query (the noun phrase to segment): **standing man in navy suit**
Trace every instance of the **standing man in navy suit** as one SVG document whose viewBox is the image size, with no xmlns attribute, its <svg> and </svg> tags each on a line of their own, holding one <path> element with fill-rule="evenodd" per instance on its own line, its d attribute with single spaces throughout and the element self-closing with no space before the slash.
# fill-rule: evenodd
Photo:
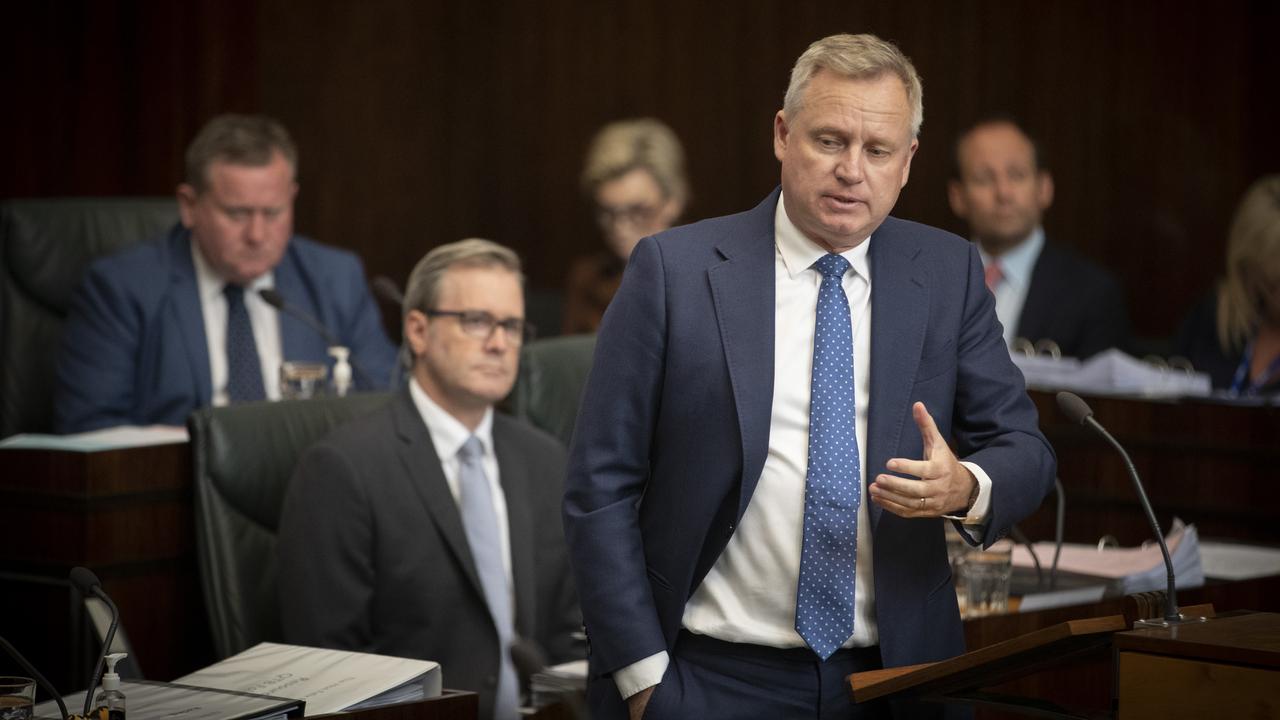
<svg viewBox="0 0 1280 720">
<path fill-rule="evenodd" d="M 205 125 L 186 152 L 186 180 L 176 188 L 182 222 L 164 236 L 92 263 L 73 299 L 57 361 L 56 424 L 60 432 L 76 432 L 124 424 L 182 424 L 195 407 L 278 398 L 281 361 L 329 362 L 327 340 L 297 317 L 280 313 L 259 296 L 260 289 L 273 288 L 290 306 L 316 319 L 349 350 L 358 390 L 384 389 L 392 378 L 396 353 L 385 333 L 357 256 L 293 234 L 293 205 L 296 192 L 297 148 L 279 122 L 264 117 L 222 114 Z"/>
<path fill-rule="evenodd" d="M 1006 343 L 1012 346 L 1016 338 L 1024 338 L 1033 343 L 1051 339 L 1065 356 L 1085 358 L 1113 347 L 1127 348 L 1130 340 L 1127 308 L 1121 286 L 1110 273 L 1057 243 L 1047 242 L 1041 219 L 1053 202 L 1054 186 L 1051 174 L 1042 163 L 1037 143 L 1015 122 L 1001 117 L 980 121 L 958 137 L 955 147 L 955 176 L 947 187 L 952 212 L 969 223 L 972 240 L 977 244 L 985 270 L 985 280 L 995 296 L 997 316 L 1002 323 Z"/>
<path fill-rule="evenodd" d="M 850 672 L 938 660 L 963 652 L 963 637 L 940 517 L 951 517 L 974 542 L 991 544 L 1037 507 L 1056 473 L 1054 454 L 1037 428 L 1037 415 L 1004 345 L 976 249 L 960 237 L 888 216 L 908 178 L 922 116 L 921 84 L 912 64 L 895 46 L 870 35 L 837 35 L 815 42 L 797 61 L 783 105 L 774 122 L 774 151 L 782 165 L 781 186 L 752 211 L 677 228 L 640 241 L 602 325 L 572 447 L 564 508 L 566 532 L 591 648 L 588 698 L 596 717 L 876 717 L 889 708 L 851 705 L 844 679 Z"/>
</svg>

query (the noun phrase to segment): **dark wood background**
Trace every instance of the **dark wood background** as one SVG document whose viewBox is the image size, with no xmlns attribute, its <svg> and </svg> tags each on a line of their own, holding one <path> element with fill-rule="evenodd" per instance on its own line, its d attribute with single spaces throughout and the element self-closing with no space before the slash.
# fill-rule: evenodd
<svg viewBox="0 0 1280 720">
<path fill-rule="evenodd" d="M 0 116 L 1 196 L 168 194 L 179 177 L 183 147 L 206 118 L 221 111 L 265 112 L 289 125 L 301 147 L 299 231 L 361 253 L 370 272 L 403 281 L 412 263 L 433 245 L 477 234 L 512 245 L 524 255 L 534 289 L 559 289 L 568 259 L 594 248 L 597 238 L 575 180 L 592 130 L 614 118 L 650 114 L 668 121 L 687 144 L 694 194 L 689 219 L 748 209 L 775 185 L 779 174 L 770 147 L 771 117 L 781 102 L 790 65 L 809 42 L 829 33 L 870 31 L 896 41 L 915 61 L 924 79 L 926 113 L 920 153 L 896 214 L 962 232 L 944 200 L 953 135 L 974 117 L 998 110 L 1019 116 L 1042 140 L 1059 195 L 1045 222 L 1051 237 L 1112 268 L 1125 281 L 1137 331 L 1144 336 L 1166 335 L 1220 271 L 1226 226 L 1240 193 L 1260 174 L 1280 171 L 1278 4 L 1267 0 L 1214 3 L 876 0 L 865 2 L 739 0 L 735 2 L 540 0 L 536 2 L 371 0 L 203 0 L 127 2 L 61 0 L 6 8 L 2 72 L 6 109 Z"/>
</svg>

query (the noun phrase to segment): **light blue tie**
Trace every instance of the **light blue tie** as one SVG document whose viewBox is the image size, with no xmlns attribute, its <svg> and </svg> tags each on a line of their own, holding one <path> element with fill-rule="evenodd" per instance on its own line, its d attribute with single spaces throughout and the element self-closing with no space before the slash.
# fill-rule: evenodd
<svg viewBox="0 0 1280 720">
<path fill-rule="evenodd" d="M 229 401 L 233 403 L 264 400 L 266 396 L 260 359 L 244 299 L 244 287 L 229 283 L 224 288 L 228 309 L 226 343 L 227 369 L 227 392 Z"/>
<path fill-rule="evenodd" d="M 483 452 L 481 440 L 471 435 L 458 452 L 460 462 L 459 479 L 462 518 L 466 536 L 489 610 L 497 630 L 499 645 L 500 669 L 496 693 L 494 719 L 509 720 L 518 716 L 518 682 L 510 651 L 513 635 L 513 617 L 511 595 L 502 558 L 501 538 L 490 485 L 482 463 Z"/>
<path fill-rule="evenodd" d="M 855 400 L 852 333 L 849 307 L 841 279 L 850 266 L 846 259 L 833 253 L 820 258 L 815 266 L 823 276 L 817 306 L 810 407 L 810 426 L 802 553 L 797 594 L 796 630 L 822 661 L 831 656 L 853 634 L 857 524 L 860 495 L 859 453 L 855 431 Z"/>
</svg>

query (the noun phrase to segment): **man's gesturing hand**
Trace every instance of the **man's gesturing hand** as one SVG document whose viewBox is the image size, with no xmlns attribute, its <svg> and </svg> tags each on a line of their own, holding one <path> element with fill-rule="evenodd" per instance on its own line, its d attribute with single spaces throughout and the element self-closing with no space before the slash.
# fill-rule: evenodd
<svg viewBox="0 0 1280 720">
<path fill-rule="evenodd" d="M 935 517 L 947 514 L 965 514 L 969 506 L 971 494 L 977 482 L 972 473 L 957 460 L 922 402 L 915 402 L 912 407 L 912 414 L 923 441 L 923 460 L 895 458 L 888 461 L 887 470 L 912 476 L 919 479 L 904 478 L 888 474 L 878 474 L 869 489 L 872 499 L 886 510 L 903 517 Z"/>
</svg>

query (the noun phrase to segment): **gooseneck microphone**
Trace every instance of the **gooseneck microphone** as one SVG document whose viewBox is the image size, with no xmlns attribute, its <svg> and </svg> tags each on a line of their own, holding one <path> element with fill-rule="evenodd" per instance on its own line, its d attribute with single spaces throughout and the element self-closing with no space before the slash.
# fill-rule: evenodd
<svg viewBox="0 0 1280 720">
<path fill-rule="evenodd" d="M 262 299 L 278 311 L 291 315 L 304 323 L 321 336 L 329 346 L 343 346 L 342 342 L 327 329 L 319 320 L 303 310 L 289 304 L 279 292 L 272 288 L 263 288 L 258 291 Z M 377 387 L 353 357 L 349 357 L 349 363 L 363 384 L 369 388 Z"/>
<path fill-rule="evenodd" d="M 88 716 L 95 689 L 99 683 L 106 655 L 112 646 L 119 622 L 119 614 L 117 606 L 103 590 L 99 579 L 92 571 L 84 567 L 74 567 L 70 573 L 70 581 L 83 596 L 96 596 L 107 604 L 112 614 L 112 620 L 97 661 L 89 679 L 84 702 L 83 716 Z"/>
<path fill-rule="evenodd" d="M 385 301 L 399 308 L 403 306 L 404 296 L 396 283 L 388 277 L 380 275 L 372 279 L 372 287 L 375 293 Z"/>
<path fill-rule="evenodd" d="M 69 716 L 66 706 L 60 694 L 46 678 L 10 643 L 0 636 L 0 646 L 30 674 L 44 691 L 52 696 L 55 701 L 64 720 L 68 720 Z"/>
<path fill-rule="evenodd" d="M 1060 391 L 1056 396 L 1057 404 L 1065 416 L 1073 422 L 1093 429 L 1118 451 L 1122 458 L 1161 551 L 1167 572 L 1167 588 L 1165 602 L 1164 622 L 1159 624 L 1176 624 L 1184 621 L 1177 606 L 1174 567 L 1162 532 L 1134 465 L 1128 454 L 1118 441 L 1093 417 L 1093 412 L 1086 402 L 1074 393 Z M 1202 617 L 1190 621 L 1203 621 Z"/>
</svg>

